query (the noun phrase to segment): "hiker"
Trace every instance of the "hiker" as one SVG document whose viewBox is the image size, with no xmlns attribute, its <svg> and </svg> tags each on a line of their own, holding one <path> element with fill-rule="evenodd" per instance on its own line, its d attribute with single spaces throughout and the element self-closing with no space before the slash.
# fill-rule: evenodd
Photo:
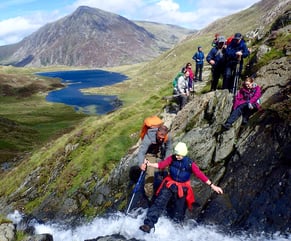
<svg viewBox="0 0 291 241">
<path fill-rule="evenodd" d="M 162 169 L 169 167 L 169 175 L 164 179 L 157 192 L 157 197 L 151 207 L 148 209 L 144 224 L 139 227 L 144 232 L 150 233 L 150 231 L 154 226 L 163 212 L 166 208 L 170 199 L 173 198 L 176 200 L 173 212 L 175 222 L 176 221 L 183 221 L 185 214 L 185 202 L 187 203 L 187 207 L 191 210 L 193 203 L 195 202 L 194 193 L 191 186 L 190 179 L 192 173 L 203 182 L 210 186 L 210 188 L 219 194 L 223 194 L 223 190 L 219 187 L 213 184 L 209 179 L 199 168 L 187 155 L 188 151 L 186 144 L 180 141 L 175 147 L 174 154 L 169 156 L 164 160 L 158 163 L 152 163 L 146 160 L 145 161 L 146 166 Z"/>
<path fill-rule="evenodd" d="M 221 35 L 218 33 L 216 33 L 211 45 L 213 46 L 211 47 L 216 47 L 218 43 L 218 37 Z"/>
<path fill-rule="evenodd" d="M 259 110 L 261 106 L 260 107 L 261 88 L 254 82 L 254 78 L 252 77 L 247 77 L 243 84 L 242 88 L 238 91 L 237 95 L 236 95 L 233 107 L 233 110 L 230 115 L 226 122 L 222 125 L 225 130 L 229 130 L 233 123 L 242 115 L 243 117 L 242 123 L 243 125 L 247 124 L 249 117 L 254 113 Z"/>
<path fill-rule="evenodd" d="M 193 82 L 194 78 L 194 74 L 192 68 L 192 64 L 189 62 L 188 62 L 185 67 L 188 72 L 189 72 L 188 83 L 188 87 L 190 92 L 193 92 L 194 88 Z"/>
<path fill-rule="evenodd" d="M 177 85 L 178 81 L 178 78 L 184 75 L 185 67 L 183 67 L 180 72 L 177 73 L 179 74 L 177 74 L 172 82 L 173 88 L 173 95 L 178 95 Z"/>
<path fill-rule="evenodd" d="M 226 67 L 225 74 L 223 82 L 223 89 L 227 89 L 234 94 L 235 94 L 235 92 L 233 88 L 237 86 L 238 83 L 234 83 L 235 79 L 237 80 L 240 78 L 242 69 L 243 67 L 243 58 L 246 58 L 250 53 L 242 36 L 241 33 L 235 33 L 235 34 L 228 45 L 227 44 L 226 53 Z"/>
<path fill-rule="evenodd" d="M 211 49 L 206 58 L 207 62 L 212 66 L 211 70 L 212 74 L 211 91 L 215 91 L 217 88 L 220 76 L 224 76 L 225 70 L 225 63 L 226 65 L 225 56 L 226 47 L 225 42 L 226 40 L 224 36 L 218 36 L 216 46 Z"/>
<path fill-rule="evenodd" d="M 154 168 L 148 167 L 143 163 L 145 158 L 152 162 L 156 162 L 159 160 L 163 160 L 166 156 L 170 155 L 172 148 L 172 143 L 168 128 L 164 124 L 159 127 L 153 128 L 148 128 L 147 132 L 142 140 L 137 156 L 137 160 L 139 164 L 139 166 L 142 171 L 146 171 L 146 175 L 142 187 L 144 190 L 145 194 L 150 201 L 154 193 L 154 178 L 155 172 Z"/>
<path fill-rule="evenodd" d="M 198 79 L 198 81 L 202 81 L 202 73 L 204 61 L 204 54 L 202 50 L 202 47 L 200 46 L 198 46 L 198 51 L 193 55 L 192 59 L 196 62 L 195 78 L 196 82 Z"/>
<path fill-rule="evenodd" d="M 189 89 L 188 85 L 189 77 L 189 71 L 186 69 L 184 69 L 184 71 L 183 76 L 180 76 L 177 81 L 177 91 L 178 97 L 179 107 L 180 111 L 186 104 L 188 100 L 189 94 Z"/>
</svg>

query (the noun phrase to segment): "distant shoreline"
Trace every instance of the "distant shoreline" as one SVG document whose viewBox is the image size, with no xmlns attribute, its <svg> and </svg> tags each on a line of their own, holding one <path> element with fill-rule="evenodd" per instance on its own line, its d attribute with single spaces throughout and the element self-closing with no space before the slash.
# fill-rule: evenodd
<svg viewBox="0 0 291 241">
<path fill-rule="evenodd" d="M 38 75 L 47 77 L 52 78 L 59 78 L 64 86 L 64 88 L 59 88 L 55 90 L 49 91 L 45 99 L 50 102 L 62 103 L 73 107 L 75 111 L 82 112 L 89 115 L 101 115 L 113 112 L 117 109 L 122 105 L 122 101 L 115 95 L 93 94 L 89 94 L 81 91 L 81 89 L 93 88 L 112 85 L 123 81 L 127 79 L 127 76 L 116 72 L 94 69 L 95 70 L 89 69 L 91 70 L 71 70 L 65 71 L 43 72 L 39 72 L 35 74 Z"/>
</svg>

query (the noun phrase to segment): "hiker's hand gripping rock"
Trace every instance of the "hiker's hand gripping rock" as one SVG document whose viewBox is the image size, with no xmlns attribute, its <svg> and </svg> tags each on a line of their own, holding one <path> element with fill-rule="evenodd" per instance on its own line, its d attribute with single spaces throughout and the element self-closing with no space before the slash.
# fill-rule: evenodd
<svg viewBox="0 0 291 241">
<path fill-rule="evenodd" d="M 211 187 L 215 192 L 219 194 L 223 194 L 223 191 L 220 187 L 213 184 L 212 183 Z"/>
</svg>

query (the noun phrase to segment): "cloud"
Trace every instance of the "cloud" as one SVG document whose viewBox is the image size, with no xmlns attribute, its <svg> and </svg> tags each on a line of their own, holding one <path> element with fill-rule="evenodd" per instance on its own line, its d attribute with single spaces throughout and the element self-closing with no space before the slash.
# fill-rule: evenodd
<svg viewBox="0 0 291 241">
<path fill-rule="evenodd" d="M 20 42 L 23 38 L 36 31 L 43 26 L 49 22 L 55 21 L 63 16 L 63 14 L 57 10 L 49 13 L 38 11 L 33 12 L 31 15 L 25 16 L 19 16 L 14 18 L 10 18 L 2 21 L 0 21 L 0 45 L 3 45 Z"/>
<path fill-rule="evenodd" d="M 90 0 L 77 0 L 71 5 L 71 9 L 74 10 L 78 7 L 81 6 L 88 6 L 98 8 L 107 11 L 119 14 L 123 16 L 125 15 L 122 15 L 126 13 L 131 14 L 135 14 L 138 10 L 140 15 L 141 14 L 140 9 L 142 9 L 142 5 L 143 7 L 147 1 L 141 0 Z"/>
<path fill-rule="evenodd" d="M 21 17 L 15 17 L 17 18 L 13 18 L 5 20 L 0 22 L 0 31 L 1 41 L 5 43 L 6 42 L 17 42 L 21 40 L 23 35 L 24 36 L 30 33 L 35 30 L 36 30 L 42 26 L 41 24 L 36 24 L 30 21 L 32 20 L 27 18 Z"/>
<path fill-rule="evenodd" d="M 159 2 L 158 1 L 157 6 L 159 6 L 160 7 L 162 11 L 171 12 L 175 12 L 179 11 L 179 6 L 180 8 L 179 4 L 176 3 L 171 0 L 163 0 Z"/>
<path fill-rule="evenodd" d="M 127 0 L 77 0 L 63 9 L 59 9 L 53 12 L 45 12 L 45 10 L 36 12 L 31 12 L 30 15 L 12 18 L 0 21 L 0 45 L 8 44 L 18 42 L 47 23 L 55 21 L 64 16 L 70 14 L 80 6 L 88 6 L 102 9 L 106 11 L 115 13 L 131 20 L 142 20 L 162 23 L 179 25 L 191 29 L 200 29 L 205 27 L 210 23 L 217 19 L 239 11 L 248 7 L 259 0 L 246 0 L 242 1 L 224 0 L 217 0 L 215 1 L 209 0 Z M 7 2 L 28 1 L 34 1 L 32 0 L 12 0 Z"/>
</svg>

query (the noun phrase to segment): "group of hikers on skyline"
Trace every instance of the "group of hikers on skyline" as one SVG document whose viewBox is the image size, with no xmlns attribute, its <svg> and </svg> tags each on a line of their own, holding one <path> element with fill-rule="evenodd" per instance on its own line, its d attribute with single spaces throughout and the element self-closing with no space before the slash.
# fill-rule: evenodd
<svg viewBox="0 0 291 241">
<path fill-rule="evenodd" d="M 241 33 L 235 33 L 234 35 L 226 39 L 223 35 L 216 34 L 212 44 L 212 48 L 206 56 L 206 60 L 211 66 L 211 77 L 212 77 L 210 90 L 215 91 L 218 87 L 219 79 L 222 78 L 222 89 L 228 89 L 231 93 L 235 94 L 238 87 L 238 81 L 241 76 L 241 74 L 243 67 L 243 59 L 250 55 L 250 50 L 248 49 Z M 190 93 L 194 91 L 194 82 L 203 81 L 202 76 L 205 56 L 202 50 L 202 46 L 198 46 L 197 50 L 192 57 L 196 64 L 195 74 L 192 69 L 192 65 L 189 61 L 175 77 L 173 81 L 173 94 L 177 97 L 180 111 L 185 105 L 189 97 Z"/>
<path fill-rule="evenodd" d="M 144 223 L 140 228 L 143 232 L 150 233 L 161 215 L 165 214 L 177 222 L 183 221 L 187 208 L 191 210 L 195 201 L 194 193 L 190 183 L 190 179 L 192 174 L 210 187 L 214 191 L 219 194 L 223 194 L 222 188 L 214 184 L 199 168 L 195 162 L 188 157 L 188 148 L 186 143 L 178 141 L 173 150 L 171 134 L 169 129 L 159 117 L 152 116 L 145 119 L 141 133 L 141 140 L 137 158 L 138 165 L 131 167 L 130 174 L 130 179 L 135 183 L 139 184 L 138 189 L 139 195 L 138 199 L 144 199 L 146 204 L 142 207 L 148 208 Z M 240 33 L 236 33 L 227 45 L 224 36 L 217 36 L 213 43 L 213 47 L 210 51 L 206 58 L 212 67 L 212 82 L 211 89 L 216 90 L 219 78 L 223 74 L 223 89 L 227 89 L 235 95 L 232 111 L 226 122 L 222 124 L 222 131 L 229 130 L 234 122 L 241 116 L 243 125 L 247 123 L 250 116 L 255 112 L 260 109 L 261 88 L 254 81 L 254 77 L 247 77 L 238 92 L 233 93 L 235 75 L 241 74 L 242 68 L 242 59 L 248 56 L 249 52 L 244 42 Z M 191 63 L 187 63 L 177 78 L 177 83 L 174 89 L 179 96 L 180 90 L 184 93 L 180 99 L 180 109 L 187 103 L 187 97 L 190 91 L 193 91 L 193 81 L 202 81 L 202 79 L 195 80 L 194 74 L 191 68 Z M 196 54 L 192 57 L 201 64 L 201 54 Z M 202 48 L 199 46 L 198 51 L 202 52 Z M 203 69 L 203 60 L 201 66 L 197 67 Z M 132 203 L 131 201 L 128 210 L 131 208 Z"/>
</svg>

